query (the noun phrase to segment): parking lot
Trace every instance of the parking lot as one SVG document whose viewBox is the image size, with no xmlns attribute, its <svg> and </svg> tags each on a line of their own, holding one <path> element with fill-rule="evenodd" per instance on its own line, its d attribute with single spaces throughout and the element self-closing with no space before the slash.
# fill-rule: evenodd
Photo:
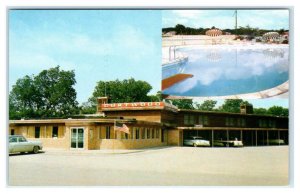
<svg viewBox="0 0 300 194">
<path fill-rule="evenodd" d="M 288 164 L 289 150 L 288 146 L 271 146 L 269 147 L 220 148 L 186 147 L 168 147 L 138 150 L 90 150 L 86 151 L 50 150 L 37 154 L 11 155 L 9 159 L 8 179 L 11 186 L 21 185 L 46 186 L 66 186 L 89 185 L 103 186 L 128 185 L 166 186 L 195 185 L 203 186 L 214 185 L 288 185 Z"/>
</svg>

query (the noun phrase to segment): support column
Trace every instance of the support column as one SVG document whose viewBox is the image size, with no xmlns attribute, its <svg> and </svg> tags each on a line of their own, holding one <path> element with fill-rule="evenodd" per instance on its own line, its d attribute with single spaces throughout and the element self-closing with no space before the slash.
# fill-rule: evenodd
<svg viewBox="0 0 300 194">
<path fill-rule="evenodd" d="M 278 145 L 280 145 L 280 131 L 278 129 Z"/>
<path fill-rule="evenodd" d="M 240 132 L 240 140 L 243 141 L 243 133 L 241 129 Z"/>
<path fill-rule="evenodd" d="M 255 133 L 256 141 L 256 147 L 257 145 L 257 129 L 256 131 L 256 135 Z"/>
<path fill-rule="evenodd" d="M 269 147 L 269 131 L 267 129 L 267 144 Z"/>
<path fill-rule="evenodd" d="M 229 139 L 229 131 L 227 129 L 227 135 L 226 133 L 227 137 L 227 142 L 230 140 Z M 229 147 L 229 144 L 227 143 L 226 145 L 226 147 Z"/>
<path fill-rule="evenodd" d="M 212 142 L 211 140 L 212 144 L 212 147 L 214 147 L 213 142 L 214 144 L 214 131 L 212 129 Z"/>
</svg>

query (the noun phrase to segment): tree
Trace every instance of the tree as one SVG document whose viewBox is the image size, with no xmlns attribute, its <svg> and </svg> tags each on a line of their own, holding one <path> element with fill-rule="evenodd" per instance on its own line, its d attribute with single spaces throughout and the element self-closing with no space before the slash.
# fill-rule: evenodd
<svg viewBox="0 0 300 194">
<path fill-rule="evenodd" d="M 240 111 L 240 106 L 243 105 L 251 105 L 248 101 L 244 101 L 241 99 L 226 99 L 223 105 L 221 106 L 220 111 L 225 112 L 239 113 Z"/>
<path fill-rule="evenodd" d="M 167 100 L 171 103 L 176 106 L 180 109 L 195 109 L 193 105 L 193 100 L 191 99 L 177 99 L 175 100 Z"/>
<path fill-rule="evenodd" d="M 273 115 L 276 116 L 288 116 L 289 114 L 289 110 L 286 108 L 284 108 L 280 106 L 273 106 L 269 108 L 267 112 L 267 114 Z"/>
<path fill-rule="evenodd" d="M 184 34 L 186 30 L 185 26 L 181 24 L 177 24 L 175 27 L 176 34 L 180 34 L 180 35 Z"/>
<path fill-rule="evenodd" d="M 156 95 L 149 95 L 149 98 L 151 102 L 157 102 L 162 101 L 162 95 L 161 91 L 158 91 Z"/>
<path fill-rule="evenodd" d="M 97 103 L 97 100 L 96 102 L 97 97 L 105 96 L 109 97 L 109 101 L 112 103 L 136 102 L 145 102 L 150 101 L 150 97 L 147 95 L 153 87 L 148 83 L 144 81 L 140 81 L 140 80 L 137 81 L 132 78 L 128 79 L 126 79 L 122 81 L 118 80 L 118 79 L 114 81 L 99 81 L 96 86 L 92 96 L 89 100 L 95 107 Z"/>
<path fill-rule="evenodd" d="M 218 101 L 210 100 L 206 100 L 201 104 L 195 103 L 196 107 L 196 109 L 206 111 L 213 111 L 217 102 Z"/>
<path fill-rule="evenodd" d="M 10 115 L 10 119 L 18 119 L 22 117 L 29 118 L 33 118 L 40 117 L 38 118 L 51 117 L 61 117 L 71 115 L 77 113 L 78 110 L 76 98 L 76 92 L 73 87 L 76 83 L 74 71 L 68 71 L 60 70 L 59 66 L 48 70 L 44 70 L 36 76 L 33 75 L 32 77 L 26 76 L 24 78 L 18 79 L 15 85 L 14 84 L 11 93 L 10 91 L 9 99 Z"/>
<path fill-rule="evenodd" d="M 254 108 L 253 113 L 254 111 L 254 114 L 262 115 L 266 115 L 267 113 L 267 109 L 263 108 Z"/>
</svg>

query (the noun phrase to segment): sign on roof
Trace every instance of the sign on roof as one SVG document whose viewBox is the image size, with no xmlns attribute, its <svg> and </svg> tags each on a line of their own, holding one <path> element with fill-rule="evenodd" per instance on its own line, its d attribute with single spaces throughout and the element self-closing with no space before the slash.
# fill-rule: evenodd
<svg viewBox="0 0 300 194">
<path fill-rule="evenodd" d="M 101 108 L 105 109 L 106 108 L 141 108 L 146 107 L 151 108 L 164 107 L 164 102 L 135 102 L 131 103 L 119 103 L 103 104 L 102 103 Z"/>
</svg>

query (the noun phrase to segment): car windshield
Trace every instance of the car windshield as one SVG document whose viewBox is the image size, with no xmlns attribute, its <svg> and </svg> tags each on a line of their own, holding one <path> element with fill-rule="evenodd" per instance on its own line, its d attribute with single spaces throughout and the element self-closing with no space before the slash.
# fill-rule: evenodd
<svg viewBox="0 0 300 194">
<path fill-rule="evenodd" d="M 9 140 L 10 144 L 11 143 L 17 142 L 17 138 L 15 137 L 10 137 Z"/>
<path fill-rule="evenodd" d="M 20 137 L 19 140 L 19 142 L 26 142 L 27 141 L 24 137 Z"/>
</svg>

